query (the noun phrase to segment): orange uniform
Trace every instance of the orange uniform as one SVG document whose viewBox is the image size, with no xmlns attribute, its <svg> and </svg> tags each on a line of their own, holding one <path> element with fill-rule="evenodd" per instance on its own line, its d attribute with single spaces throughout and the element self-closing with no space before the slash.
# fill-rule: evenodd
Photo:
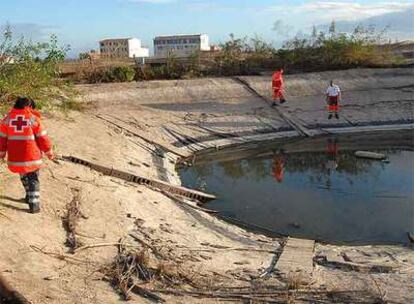
<svg viewBox="0 0 414 304">
<path fill-rule="evenodd" d="M 285 160 L 283 156 L 281 155 L 277 155 L 273 157 L 272 171 L 273 175 L 277 182 L 281 183 L 283 181 L 284 173 Z"/>
<path fill-rule="evenodd" d="M 284 87 L 283 76 L 283 72 L 281 71 L 276 71 L 274 74 L 273 72 L 272 81 L 273 99 L 277 99 L 284 100 L 283 87 Z"/>
<path fill-rule="evenodd" d="M 12 109 L 0 123 L 0 159 L 7 153 L 8 159 L 8 166 L 11 172 L 22 174 L 26 174 L 40 169 L 42 165 L 42 153 L 51 153 L 52 147 L 51 142 L 48 137 L 46 132 L 43 128 L 39 113 L 28 107 L 21 109 Z"/>
</svg>

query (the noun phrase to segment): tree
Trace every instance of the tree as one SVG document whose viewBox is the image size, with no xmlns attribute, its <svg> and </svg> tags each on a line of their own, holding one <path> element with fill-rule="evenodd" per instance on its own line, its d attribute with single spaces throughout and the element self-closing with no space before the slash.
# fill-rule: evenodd
<svg viewBox="0 0 414 304">
<path fill-rule="evenodd" d="M 329 27 L 329 34 L 332 36 L 334 36 L 336 32 L 336 24 L 334 20 L 333 19 Z"/>
</svg>

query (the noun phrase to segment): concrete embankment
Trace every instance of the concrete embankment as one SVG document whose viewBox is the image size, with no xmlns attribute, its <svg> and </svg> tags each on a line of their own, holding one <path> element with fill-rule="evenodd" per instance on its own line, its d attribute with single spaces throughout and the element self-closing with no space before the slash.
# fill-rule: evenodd
<svg viewBox="0 0 414 304">
<path fill-rule="evenodd" d="M 216 78 L 170 81 L 158 81 L 141 83 L 98 85 L 90 85 L 81 87 L 88 101 L 98 102 L 101 114 L 116 117 L 114 121 L 132 124 L 132 115 L 136 120 L 145 120 L 146 127 L 140 128 L 140 133 L 148 132 L 152 138 L 167 145 L 180 148 L 189 155 L 195 152 L 247 142 L 269 140 L 303 135 L 301 130 L 309 130 L 309 134 L 314 135 L 339 132 L 353 132 L 362 127 L 369 131 L 373 125 L 378 129 L 385 126 L 408 125 L 414 123 L 413 110 L 414 71 L 408 69 L 357 69 L 341 71 L 286 75 L 286 95 L 288 102 L 273 109 L 262 99 L 257 97 L 257 94 L 270 99 L 271 83 L 269 76 L 241 77 L 247 86 L 239 81 L 229 78 Z M 328 119 L 326 109 L 324 92 L 328 83 L 332 78 L 341 87 L 343 96 L 340 119 Z M 256 94 L 252 94 L 251 89 L 255 90 Z"/>
<path fill-rule="evenodd" d="M 177 268 L 189 277 L 200 279 L 205 285 L 242 287 L 244 292 L 235 302 L 246 296 L 262 297 L 260 286 L 271 286 L 270 300 L 280 300 L 279 290 L 286 299 L 292 296 L 286 289 L 287 282 L 279 279 L 275 266 L 285 243 L 284 238 L 271 238 L 251 233 L 205 213 L 192 202 L 167 196 L 156 189 L 126 181 L 111 174 L 104 175 L 85 166 L 68 162 L 48 163 L 48 169 L 41 171 L 42 213 L 34 216 L 26 212 L 27 206 L 19 201 L 23 192 L 18 176 L 6 174 L 4 166 L 0 173 L 6 177 L 0 186 L 3 195 L 0 199 L 0 269 L 7 281 L 34 303 L 122 303 L 101 271 L 114 263 L 119 240 L 138 250 L 149 250 L 153 261 Z M 173 184 L 181 183 L 174 167 L 180 157 L 191 157 L 200 151 L 261 141 L 303 136 L 277 111 L 282 111 L 301 126 L 315 133 L 380 125 L 409 127 L 413 120 L 413 70 L 407 69 L 371 70 L 352 70 L 286 76 L 288 102 L 275 110 L 241 83 L 231 78 L 212 78 L 188 80 L 78 86 L 85 100 L 93 102 L 94 106 L 85 113 L 71 113 L 65 117 L 55 114 L 45 115 L 45 122 L 59 154 L 77 157 L 99 166 L 124 172 Z M 403 246 L 384 246 L 344 247 L 316 244 L 314 255 L 318 263 L 314 265 L 307 255 L 307 265 L 314 266 L 312 284 L 306 287 L 320 301 L 329 302 L 333 295 L 350 299 L 347 303 L 361 300 L 352 290 L 363 290 L 372 293 L 386 290 L 388 299 L 407 304 L 414 299 L 412 275 L 414 259 L 411 249 Z M 343 88 L 344 100 L 340 120 L 328 120 L 325 113 L 324 88 L 332 77 Z M 81 212 L 76 222 L 76 236 L 83 249 L 71 254 L 66 244 L 67 232 L 62 224 L 68 216 L 68 208 L 75 197 Z M 170 303 L 217 303 L 212 294 L 209 299 L 176 293 L 161 295 Z M 269 96 L 270 77 L 244 77 L 249 85 L 262 95 Z M 131 232 L 150 246 L 144 247 L 130 236 Z M 148 303 L 144 299 L 134 296 L 133 303 Z M 156 260 L 153 250 L 169 260 Z"/>
<path fill-rule="evenodd" d="M 368 132 L 386 130 L 413 130 L 414 74 L 413 69 L 355 69 L 353 70 L 289 75 L 285 77 L 287 103 L 280 105 L 275 109 L 269 106 L 270 90 L 270 76 L 252 77 L 241 77 L 242 81 L 231 78 L 216 78 L 124 84 L 115 84 L 104 86 L 85 86 L 81 88 L 84 92 L 87 100 L 96 102 L 99 114 L 107 121 L 115 122 L 119 127 L 136 130 L 143 137 L 170 149 L 178 149 L 180 156 L 184 155 L 189 158 L 228 147 L 238 147 L 238 151 L 244 151 L 246 146 L 260 147 L 265 142 L 284 141 L 288 138 L 295 138 L 333 134 Z M 390 298 L 407 300 L 413 297 L 411 292 L 399 294 L 398 281 L 407 287 L 413 286 L 407 266 L 414 261 L 410 257 L 410 249 L 398 246 L 367 246 L 363 247 L 341 246 L 329 246 L 317 244 L 314 255 L 320 259 L 314 270 L 313 280 L 332 288 L 338 288 L 335 282 L 346 281 L 348 287 L 339 289 L 355 288 L 365 288 L 362 283 L 372 279 L 375 286 L 379 277 L 383 275 L 380 269 L 392 269 L 386 276 L 389 283 L 388 287 L 380 284 L 382 289 L 387 289 Z M 342 88 L 343 100 L 339 119 L 328 119 L 325 102 L 325 90 L 331 78 Z M 398 275 L 395 270 L 401 258 L 409 262 Z M 389 262 L 384 259 L 385 251 L 394 257 Z M 336 269 L 356 269 L 350 274 Z M 343 259 L 352 254 L 351 260 Z M 367 275 L 363 269 L 370 269 Z M 305 261 L 309 266 L 310 261 Z"/>
</svg>

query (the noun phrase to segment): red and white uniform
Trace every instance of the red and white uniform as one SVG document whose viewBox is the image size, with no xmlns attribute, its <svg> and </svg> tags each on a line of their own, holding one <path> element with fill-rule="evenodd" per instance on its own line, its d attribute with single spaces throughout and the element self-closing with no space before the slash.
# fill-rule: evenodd
<svg viewBox="0 0 414 304">
<path fill-rule="evenodd" d="M 335 85 L 330 85 L 327 89 L 326 93 L 327 97 L 328 106 L 328 110 L 331 114 L 333 113 L 337 113 L 339 110 L 339 101 L 341 92 L 339 86 Z"/>
<path fill-rule="evenodd" d="M 37 170 L 42 167 L 42 152 L 47 154 L 52 152 L 52 146 L 47 134 L 42 125 L 39 113 L 28 107 L 24 109 L 12 109 L 0 123 L 0 158 L 4 157 L 7 152 L 8 159 L 8 167 L 13 173 L 26 174 Z"/>
</svg>

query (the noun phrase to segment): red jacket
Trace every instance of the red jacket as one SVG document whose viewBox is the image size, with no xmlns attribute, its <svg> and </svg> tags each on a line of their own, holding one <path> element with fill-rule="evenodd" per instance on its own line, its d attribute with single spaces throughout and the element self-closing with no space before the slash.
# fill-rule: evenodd
<svg viewBox="0 0 414 304">
<path fill-rule="evenodd" d="M 273 90 L 282 90 L 283 88 L 283 75 L 281 71 L 276 71 L 272 76 L 272 86 Z"/>
<path fill-rule="evenodd" d="M 52 147 L 51 142 L 48 137 L 46 132 L 43 128 L 39 113 L 27 107 L 24 109 L 12 109 L 0 123 L 0 155 L 7 152 L 8 158 L 8 165 L 11 172 L 23 174 L 35 171 L 41 168 L 42 162 L 42 152 L 46 153 L 51 151 Z"/>
</svg>

